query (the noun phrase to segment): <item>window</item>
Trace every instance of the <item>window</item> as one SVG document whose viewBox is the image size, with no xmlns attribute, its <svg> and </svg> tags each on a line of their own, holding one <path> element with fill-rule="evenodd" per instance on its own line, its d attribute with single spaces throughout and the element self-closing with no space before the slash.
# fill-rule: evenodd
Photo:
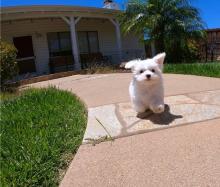
<svg viewBox="0 0 220 187">
<path fill-rule="evenodd" d="M 56 56 L 63 56 L 72 55 L 71 46 L 71 42 L 70 33 L 68 32 L 54 32 L 52 33 L 48 33 L 47 36 L 48 41 L 49 51 L 51 57 Z"/>
<path fill-rule="evenodd" d="M 98 35 L 97 31 L 79 31 L 78 34 L 79 49 L 80 53 L 95 53 L 99 52 L 99 48 Z"/>
</svg>

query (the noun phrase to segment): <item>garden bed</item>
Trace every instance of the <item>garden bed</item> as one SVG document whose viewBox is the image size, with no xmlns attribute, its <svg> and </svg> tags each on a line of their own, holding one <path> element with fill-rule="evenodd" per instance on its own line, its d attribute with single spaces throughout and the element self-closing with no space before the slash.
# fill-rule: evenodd
<svg viewBox="0 0 220 187">
<path fill-rule="evenodd" d="M 185 74 L 195 75 L 213 77 L 220 77 L 220 62 L 212 63 L 214 62 L 210 62 L 208 63 L 198 63 L 180 64 L 182 63 L 172 64 L 166 63 L 164 66 L 164 73 Z M 45 75 L 40 76 L 22 80 L 17 82 L 12 83 L 11 85 L 20 86 L 28 84 L 55 79 L 74 75 L 81 74 L 93 74 L 114 73 L 128 73 L 131 71 L 125 69 L 121 67 L 122 68 L 112 66 L 108 66 L 106 67 L 96 67 L 79 71 L 70 71 L 57 73 L 53 74 Z"/>
</svg>

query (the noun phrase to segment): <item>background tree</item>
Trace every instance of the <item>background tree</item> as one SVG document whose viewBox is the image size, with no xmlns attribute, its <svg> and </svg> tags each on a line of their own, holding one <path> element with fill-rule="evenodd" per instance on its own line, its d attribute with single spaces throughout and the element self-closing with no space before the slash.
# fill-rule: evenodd
<svg viewBox="0 0 220 187">
<path fill-rule="evenodd" d="M 144 31 L 148 36 L 147 42 L 151 44 L 152 49 L 152 53 L 156 53 L 166 51 L 167 55 L 168 62 L 178 62 L 189 61 L 196 58 L 197 46 L 197 41 L 205 36 L 204 31 L 204 23 L 201 18 L 197 9 L 191 5 L 189 0 L 128 0 L 126 11 L 119 15 L 119 20 L 121 24 L 123 33 L 127 33 L 131 31 L 135 31 L 142 39 Z"/>
</svg>

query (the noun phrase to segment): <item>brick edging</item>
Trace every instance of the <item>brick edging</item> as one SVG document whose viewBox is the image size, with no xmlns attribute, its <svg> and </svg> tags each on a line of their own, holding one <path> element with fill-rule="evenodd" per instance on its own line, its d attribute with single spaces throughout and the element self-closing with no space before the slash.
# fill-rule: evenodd
<svg viewBox="0 0 220 187">
<path fill-rule="evenodd" d="M 66 77 L 74 75 L 92 74 L 100 74 L 117 73 L 127 73 L 131 72 L 129 70 L 121 69 L 118 69 L 107 72 L 103 71 L 104 72 L 99 72 L 89 73 L 91 72 L 86 70 L 74 71 L 63 72 L 51 74 L 45 75 L 34 77 L 27 79 L 22 80 L 10 83 L 11 86 L 15 85 L 20 86 L 21 86 L 38 82 L 40 82 L 55 79 L 59 78 Z"/>
</svg>

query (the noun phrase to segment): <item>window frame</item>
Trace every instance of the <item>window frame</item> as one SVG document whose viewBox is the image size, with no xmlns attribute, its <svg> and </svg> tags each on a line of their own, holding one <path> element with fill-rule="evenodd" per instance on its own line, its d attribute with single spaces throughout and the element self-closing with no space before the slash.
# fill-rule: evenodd
<svg viewBox="0 0 220 187">
<path fill-rule="evenodd" d="M 91 33 L 96 33 L 97 39 L 97 53 L 100 52 L 99 38 L 98 31 L 77 31 L 77 34 L 80 35 L 78 33 L 82 32 L 80 33 L 86 33 L 86 38 L 88 49 L 88 53 L 81 53 L 79 48 L 80 55 L 81 54 L 91 54 L 91 51 L 89 37 L 89 33 L 93 32 Z"/>
<path fill-rule="evenodd" d="M 69 31 L 62 31 L 60 32 L 48 32 L 47 35 L 47 40 L 49 52 L 49 56 L 51 57 L 62 56 L 68 56 L 66 55 L 62 55 L 61 53 L 63 52 L 61 46 L 61 36 L 59 36 L 63 33 L 68 33 L 70 36 L 70 48 L 71 46 L 70 50 L 64 52 L 70 52 L 72 56 L 72 48 L 71 35 Z M 49 39 L 49 34 L 53 34 L 51 33 L 56 34 L 57 39 L 56 37 L 57 41 L 58 39 L 58 45 L 59 51 L 57 52 L 52 52 L 51 49 Z M 56 54 L 57 53 L 60 55 L 53 55 L 51 54 Z"/>
</svg>

